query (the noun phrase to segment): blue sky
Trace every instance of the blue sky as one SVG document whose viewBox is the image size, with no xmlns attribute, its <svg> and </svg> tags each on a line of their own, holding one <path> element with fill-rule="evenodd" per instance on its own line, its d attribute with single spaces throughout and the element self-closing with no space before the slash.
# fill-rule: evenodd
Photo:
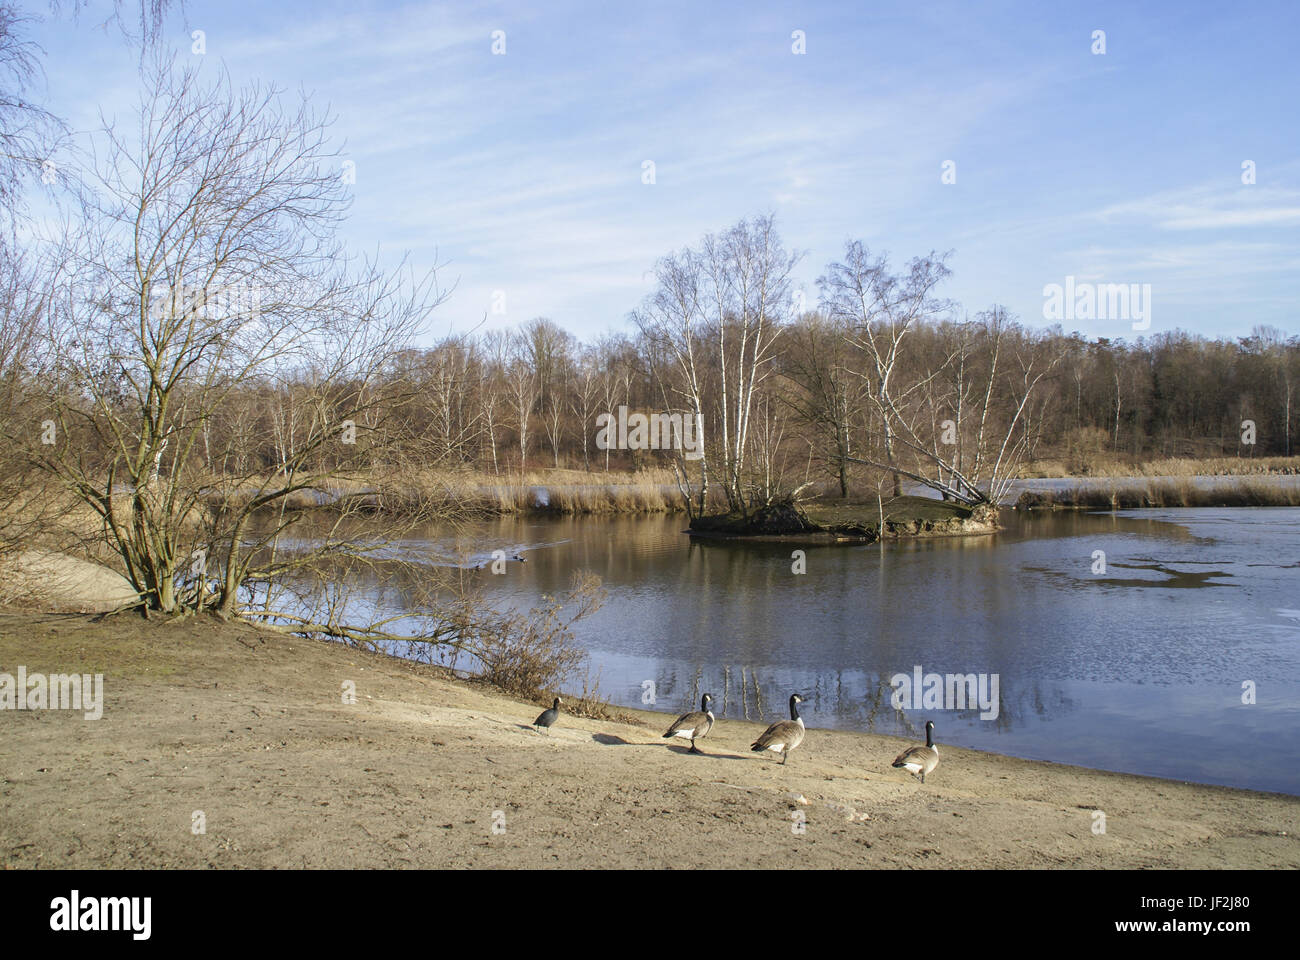
<svg viewBox="0 0 1300 960">
<path fill-rule="evenodd" d="M 168 20 L 167 38 L 189 59 L 192 30 L 205 31 L 204 67 L 225 64 L 236 80 L 261 79 L 309 92 L 338 116 L 334 130 L 356 166 L 355 203 L 345 232 L 351 247 L 393 259 L 407 249 L 417 267 L 442 263 L 441 280 L 458 288 L 436 316 L 429 337 L 472 328 L 490 309 L 494 290 L 505 291 L 505 315 L 488 315 L 489 328 L 547 315 L 582 338 L 619 328 L 648 291 L 654 259 L 753 213 L 774 212 L 786 244 L 808 254 L 797 277 L 813 302 L 816 276 L 852 236 L 901 261 L 929 250 L 955 250 L 947 293 L 973 312 L 1000 301 L 1031 324 L 1043 325 L 1043 286 L 1064 281 L 1151 284 L 1151 334 L 1177 327 L 1212 336 L 1242 336 L 1262 322 L 1300 334 L 1300 137 L 1297 114 L 1300 3 L 1141 3 L 580 3 L 192 2 Z M 46 18 L 33 32 L 46 50 L 46 104 L 80 130 L 95 125 L 98 110 L 127 118 L 138 97 L 137 59 L 118 37 L 97 27 L 109 3 L 96 0 L 76 20 L 28 0 L 27 9 Z M 1090 336 L 1136 337 L 1126 320 L 1067 323 Z M 506 55 L 491 54 L 494 30 L 506 31 Z M 1092 54 L 1093 30 L 1105 30 L 1106 54 Z M 1255 162 L 1256 184 L 1242 184 L 1242 162 Z M 806 54 L 792 53 L 794 30 L 805 31 Z M 944 161 L 955 163 L 956 183 L 940 182 Z M 641 182 L 645 160 L 655 162 L 655 184 Z"/>
</svg>

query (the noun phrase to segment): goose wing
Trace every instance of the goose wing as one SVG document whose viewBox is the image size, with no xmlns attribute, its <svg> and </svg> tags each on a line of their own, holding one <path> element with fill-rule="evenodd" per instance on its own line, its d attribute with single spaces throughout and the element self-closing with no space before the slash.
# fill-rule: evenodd
<svg viewBox="0 0 1300 960">
<path fill-rule="evenodd" d="M 708 725 L 708 718 L 706 713 L 702 711 L 694 711 L 678 718 L 670 727 L 662 737 L 667 738 L 672 736 L 683 730 L 695 730 Z"/>
<path fill-rule="evenodd" d="M 786 720 L 774 723 L 753 743 L 751 749 L 756 750 L 765 749 L 777 743 L 790 743 L 796 731 L 802 734 L 802 727 L 793 721 Z"/>
<path fill-rule="evenodd" d="M 893 767 L 900 767 L 910 763 L 917 764 L 930 769 L 937 763 L 938 755 L 932 748 L 925 746 L 914 746 L 900 753 L 893 762 Z"/>
</svg>

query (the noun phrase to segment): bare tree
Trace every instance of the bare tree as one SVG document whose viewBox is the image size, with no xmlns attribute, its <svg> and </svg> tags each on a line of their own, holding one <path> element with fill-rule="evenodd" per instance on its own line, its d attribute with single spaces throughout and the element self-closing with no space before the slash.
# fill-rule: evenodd
<svg viewBox="0 0 1300 960">
<path fill-rule="evenodd" d="M 23 32 L 33 21 L 11 4 L 0 4 L 0 215 L 5 221 L 0 227 L 0 257 L 14 256 L 12 231 L 21 212 L 24 181 L 32 177 L 49 186 L 59 181 L 59 167 L 51 160 L 65 132 L 63 123 L 30 98 L 31 90 L 43 76 L 39 59 L 40 49 L 35 43 L 24 37 Z"/>
<path fill-rule="evenodd" d="M 521 473 L 525 470 L 530 438 L 530 425 L 539 395 L 538 376 L 532 364 L 532 357 L 526 337 L 522 334 L 516 334 L 509 339 L 508 365 L 505 372 L 507 400 L 514 414 L 519 450 L 519 469 Z"/>
<path fill-rule="evenodd" d="M 42 465 L 97 514 L 125 572 L 148 608 L 172 614 L 211 608 L 226 618 L 240 612 L 239 588 L 249 580 L 273 581 L 290 570 L 321 569 L 323 556 L 359 555 L 361 548 L 329 535 L 308 552 L 282 550 L 282 533 L 301 519 L 300 503 L 350 500 L 346 479 L 376 463 L 377 423 L 405 401 L 400 386 L 376 389 L 379 374 L 440 300 L 431 274 L 419 280 L 350 261 L 335 236 L 348 201 L 326 133 L 328 121 L 303 102 L 287 107 L 278 91 L 253 87 L 235 92 L 224 75 L 205 87 L 194 72 L 161 60 L 149 69 L 137 124 L 126 130 L 106 124 L 87 151 L 81 176 L 93 188 L 79 217 L 53 251 L 57 268 L 48 285 L 55 323 L 48 346 L 70 373 L 67 383 L 50 389 L 43 414 L 56 422 L 58 442 L 43 449 Z M 285 398 L 294 416 L 264 437 L 278 448 L 273 464 L 262 459 L 263 437 L 253 434 L 252 448 L 236 449 L 236 432 L 214 456 L 208 428 L 237 394 L 251 390 Z M 212 474 L 210 464 L 244 464 L 244 472 Z"/>
<path fill-rule="evenodd" d="M 661 367 L 657 375 L 668 403 L 668 390 L 686 403 L 689 414 L 717 425 L 718 437 L 706 444 L 697 503 L 704 509 L 709 476 L 716 473 L 731 510 L 745 514 L 771 500 L 769 464 L 760 464 L 756 475 L 750 476 L 748 458 L 755 448 L 749 435 L 759 392 L 771 372 L 777 340 L 791 311 L 791 273 L 801 257 L 784 249 L 771 216 L 742 221 L 720 235 L 706 235 L 699 251 L 687 250 L 663 259 L 655 266 L 659 285 L 633 317 L 643 335 L 672 360 L 673 376 Z M 706 391 L 711 385 L 715 391 L 706 411 Z M 772 452 L 761 444 L 757 449 Z"/>
<path fill-rule="evenodd" d="M 782 369 L 788 387 L 780 397 L 793 412 L 796 419 L 829 440 L 830 454 L 826 458 L 838 483 L 841 497 L 849 496 L 849 459 L 856 450 L 853 440 L 854 420 L 862 404 L 862 388 L 866 381 L 851 370 L 844 331 L 823 316 L 809 314 L 788 335 L 787 348 L 782 357 Z"/>
<path fill-rule="evenodd" d="M 47 419 L 33 420 L 32 412 L 40 391 L 37 384 L 55 382 L 64 374 L 50 353 L 40 349 L 48 301 L 41 284 L 41 271 L 31 255 L 18 250 L 12 256 L 0 257 L 0 562 L 50 535 L 52 526 L 67 514 L 70 504 L 57 482 L 35 467 L 43 447 L 54 441 L 54 424 Z"/>
<path fill-rule="evenodd" d="M 752 507 L 769 501 L 766 496 L 751 504 L 745 474 L 747 445 L 756 392 L 770 372 L 776 342 L 791 309 L 791 275 L 801 256 L 786 250 L 776 232 L 773 216 L 763 216 L 738 223 L 719 237 L 707 236 L 702 243 L 701 262 L 706 288 L 701 300 L 708 304 L 706 314 L 716 340 L 723 478 L 722 485 L 732 509 L 747 514 Z"/>
<path fill-rule="evenodd" d="M 599 390 L 599 359 L 595 349 L 587 348 L 580 353 L 577 362 L 574 380 L 575 387 L 570 403 L 570 408 L 578 421 L 578 431 L 581 437 L 583 464 L 585 471 L 590 472 L 589 446 L 596 415 Z"/>
<path fill-rule="evenodd" d="M 184 0 L 112 0 L 111 11 L 106 14 L 100 24 L 102 28 L 116 27 L 123 39 L 140 48 L 142 58 L 161 40 L 168 10 L 174 6 L 184 10 Z M 58 14 L 66 7 L 76 16 L 91 6 L 90 0 L 51 0 L 50 5 L 52 11 Z"/>
<path fill-rule="evenodd" d="M 886 464 L 864 457 L 851 460 L 889 469 L 948 498 L 973 506 L 1001 502 L 1036 436 L 1030 418 L 1031 404 L 1042 382 L 1056 370 L 1064 354 L 1059 339 L 1023 330 L 1000 306 L 994 306 L 961 331 L 956 350 L 943 349 L 928 365 L 919 365 L 908 389 L 890 397 L 886 410 L 889 428 L 901 452 Z M 959 410 L 963 426 L 955 418 L 945 427 L 939 417 Z M 967 383 L 976 379 L 978 384 L 968 400 Z M 942 375 L 948 379 L 945 387 L 934 390 Z M 967 411 L 975 426 L 966 428 Z M 973 329 L 976 340 L 973 346 L 969 338 Z M 942 439 L 951 430 L 953 441 Z"/>
<path fill-rule="evenodd" d="M 682 406 L 698 425 L 705 417 L 705 364 L 708 352 L 703 340 L 703 319 L 700 301 L 702 274 L 699 258 L 690 250 L 662 258 L 655 266 L 658 288 L 632 316 L 648 346 L 647 353 L 652 378 L 658 386 L 662 404 L 666 412 Z M 707 503 L 710 476 L 709 446 L 706 442 L 700 450 L 698 486 L 694 484 L 683 456 L 674 457 L 674 470 L 680 493 L 691 515 L 702 514 Z"/>
<path fill-rule="evenodd" d="M 886 463 L 892 471 L 896 463 L 895 425 L 900 401 L 920 385 L 916 381 L 897 391 L 891 381 L 900 361 L 905 338 L 920 324 L 944 311 L 948 305 L 934 297 L 934 289 L 950 274 L 944 255 L 913 259 L 902 277 L 890 272 L 886 256 L 874 258 L 861 240 L 848 242 L 843 261 L 830 264 L 818 280 L 823 308 L 830 318 L 844 325 L 848 342 L 866 356 L 870 365 L 866 375 L 871 378 L 871 391 L 882 432 Z M 893 496 L 901 495 L 901 472 L 895 470 Z"/>
<path fill-rule="evenodd" d="M 603 361 L 600 383 L 600 393 L 605 412 L 613 413 L 620 402 L 625 402 L 630 388 L 630 372 L 622 356 L 622 341 L 607 338 L 598 345 Z M 609 473 L 612 446 L 605 446 L 605 472 Z"/>
</svg>

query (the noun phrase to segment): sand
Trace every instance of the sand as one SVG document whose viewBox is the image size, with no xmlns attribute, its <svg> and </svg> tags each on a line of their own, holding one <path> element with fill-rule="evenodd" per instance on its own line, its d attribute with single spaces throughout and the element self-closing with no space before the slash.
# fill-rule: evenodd
<svg viewBox="0 0 1300 960">
<path fill-rule="evenodd" d="M 601 867 L 1173 867 L 1297 868 L 1300 798 L 1173 782 L 1016 759 L 941 745 L 942 762 L 924 785 L 888 764 L 905 742 L 887 737 L 812 729 L 784 768 L 747 750 L 762 725 L 721 718 L 696 757 L 660 738 L 672 717 L 641 712 L 634 724 L 561 717 L 548 738 L 528 726 L 546 704 L 519 702 L 431 667 L 213 620 L 167 623 L 122 614 L 97 623 L 88 617 L 0 613 L 0 671 L 103 673 L 106 705 L 99 721 L 71 711 L 0 712 L 0 862 L 6 867 L 472 867 L 476 868 Z M 1105 833 L 1094 833 L 1097 809 L 1105 813 Z M 343 703 L 347 683 L 355 685 L 356 703 Z"/>
<path fill-rule="evenodd" d="M 128 580 L 110 568 L 53 551 L 33 548 L 23 551 L 6 564 L 3 574 L 6 581 L 5 594 L 11 597 L 38 598 L 41 609 L 63 612 L 99 613 L 114 610 L 135 599 L 136 594 Z"/>
</svg>

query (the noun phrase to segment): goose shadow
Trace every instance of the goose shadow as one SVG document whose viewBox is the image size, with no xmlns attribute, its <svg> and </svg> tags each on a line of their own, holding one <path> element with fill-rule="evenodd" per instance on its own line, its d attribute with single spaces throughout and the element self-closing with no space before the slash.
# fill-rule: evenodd
<svg viewBox="0 0 1300 960">
<path fill-rule="evenodd" d="M 741 755 L 722 753 L 716 753 L 703 750 L 699 750 L 695 755 L 711 759 L 736 760 L 745 760 L 750 758 Z M 672 752 L 684 755 L 691 755 L 691 750 L 687 747 L 670 743 L 667 748 Z"/>
<path fill-rule="evenodd" d="M 643 743 L 628 741 L 621 737 L 616 735 L 601 733 L 596 733 L 591 736 L 594 741 L 603 745 L 647 746 L 653 746 L 656 744 L 650 743 Z"/>
<path fill-rule="evenodd" d="M 692 755 L 689 747 L 673 744 L 661 744 L 657 742 L 639 742 L 629 741 L 619 736 L 605 733 L 596 733 L 591 736 L 594 741 L 603 745 L 612 745 L 654 747 L 658 748 L 665 747 L 672 752 L 684 755 Z M 712 759 L 743 760 L 750 759 L 741 755 L 718 753 L 701 750 L 694 755 Z"/>
</svg>

